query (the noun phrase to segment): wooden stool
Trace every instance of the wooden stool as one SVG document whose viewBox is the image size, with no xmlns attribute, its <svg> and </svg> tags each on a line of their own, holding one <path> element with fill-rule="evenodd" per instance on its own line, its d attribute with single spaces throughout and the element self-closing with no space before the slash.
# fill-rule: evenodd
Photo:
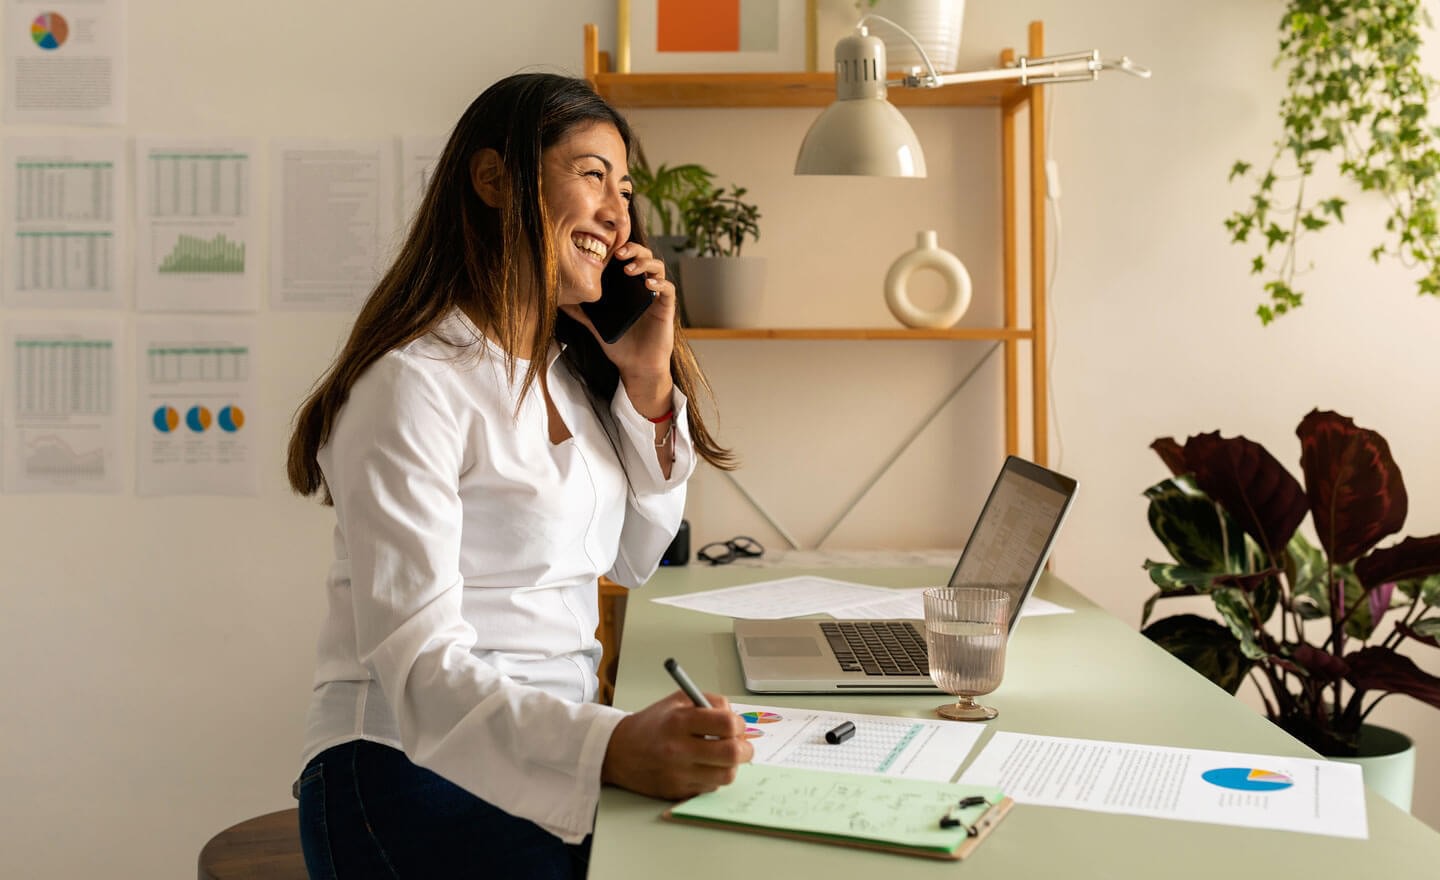
<svg viewBox="0 0 1440 880">
<path fill-rule="evenodd" d="M 300 845 L 297 809 L 291 808 L 247 820 L 218 833 L 204 846 L 199 857 L 198 880 L 251 880 L 256 877 L 271 880 L 308 880 Z"/>
</svg>

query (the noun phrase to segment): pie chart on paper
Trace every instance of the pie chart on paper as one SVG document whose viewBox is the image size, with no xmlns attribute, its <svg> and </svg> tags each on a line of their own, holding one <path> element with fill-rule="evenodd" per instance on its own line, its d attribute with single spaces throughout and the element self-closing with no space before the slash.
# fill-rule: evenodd
<svg viewBox="0 0 1440 880">
<path fill-rule="evenodd" d="M 1207 771 L 1202 774 L 1203 780 L 1218 787 L 1239 791 L 1254 792 L 1269 792 L 1282 790 L 1292 787 L 1294 783 L 1292 776 L 1284 773 L 1257 768 L 1234 767 L 1236 768 L 1221 768 Z"/>
<path fill-rule="evenodd" d="M 31 26 L 31 37 L 37 46 L 45 50 L 56 50 L 65 43 L 68 37 L 69 27 L 64 17 L 58 13 L 52 12 L 46 12 L 36 17 Z"/>
<path fill-rule="evenodd" d="M 200 405 L 190 407 L 186 415 L 186 426 L 195 433 L 202 433 L 212 425 L 212 414 L 209 409 Z"/>
</svg>

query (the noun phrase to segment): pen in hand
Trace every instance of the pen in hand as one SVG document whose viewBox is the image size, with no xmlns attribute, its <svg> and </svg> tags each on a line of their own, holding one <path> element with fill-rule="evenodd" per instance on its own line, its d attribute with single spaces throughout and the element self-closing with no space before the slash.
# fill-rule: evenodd
<svg viewBox="0 0 1440 880">
<path fill-rule="evenodd" d="M 667 658 L 664 662 L 664 667 L 681 689 L 692 701 L 697 707 L 706 708 L 712 708 L 710 703 L 690 679 L 674 658 Z"/>
</svg>

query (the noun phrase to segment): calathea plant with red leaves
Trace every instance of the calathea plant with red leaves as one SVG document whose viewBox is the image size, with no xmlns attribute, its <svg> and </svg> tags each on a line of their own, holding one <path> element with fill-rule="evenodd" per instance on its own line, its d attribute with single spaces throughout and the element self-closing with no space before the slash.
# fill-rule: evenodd
<svg viewBox="0 0 1440 880">
<path fill-rule="evenodd" d="M 1401 531 L 1409 502 L 1402 477 L 1383 436 L 1333 412 L 1309 412 L 1299 425 L 1303 486 L 1261 445 L 1241 436 L 1225 439 L 1217 432 L 1192 436 L 1182 445 L 1168 437 L 1151 444 L 1174 475 L 1147 490 L 1150 526 L 1174 561 L 1146 561 L 1145 567 L 1159 591 L 1146 602 L 1141 622 L 1147 636 L 1233 694 L 1248 674 L 1255 680 L 1270 719 L 1324 756 L 1354 755 L 1360 727 L 1376 704 L 1391 694 L 1406 694 L 1440 709 L 1440 678 L 1427 673 L 1397 648 L 1409 642 L 1440 648 L 1440 535 L 1407 538 L 1380 548 L 1379 543 Z M 1146 625 L 1159 599 L 1201 595 L 1211 598 L 1223 623 L 1194 614 L 1173 615 Z M 1309 514 L 1319 546 L 1312 545 L 1298 527 Z"/>
</svg>

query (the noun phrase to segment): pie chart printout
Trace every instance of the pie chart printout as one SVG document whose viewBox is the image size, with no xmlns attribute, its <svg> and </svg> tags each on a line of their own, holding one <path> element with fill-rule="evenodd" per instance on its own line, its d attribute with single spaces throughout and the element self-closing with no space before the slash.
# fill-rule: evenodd
<svg viewBox="0 0 1440 880">
<path fill-rule="evenodd" d="M 65 43 L 68 37 L 69 27 L 64 17 L 58 13 L 46 12 L 36 17 L 31 25 L 31 37 L 37 46 L 47 51 L 57 49 Z"/>
<path fill-rule="evenodd" d="M 1256 768 L 1234 767 L 1210 770 L 1203 773 L 1202 778 L 1207 782 L 1218 787 L 1245 792 L 1271 792 L 1290 788 L 1294 783 L 1292 778 L 1284 773 Z"/>
</svg>

